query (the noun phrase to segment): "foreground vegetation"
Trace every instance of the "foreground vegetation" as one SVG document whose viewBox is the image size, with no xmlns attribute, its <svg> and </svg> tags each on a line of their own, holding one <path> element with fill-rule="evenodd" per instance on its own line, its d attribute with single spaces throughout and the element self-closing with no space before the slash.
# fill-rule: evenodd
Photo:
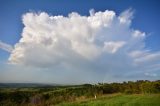
<svg viewBox="0 0 160 106">
<path fill-rule="evenodd" d="M 1 88 L 0 91 L 0 106 L 43 106 L 62 105 L 66 106 L 75 105 L 87 105 L 85 106 L 92 105 L 97 105 L 95 106 L 102 105 L 113 105 L 118 106 L 116 105 L 136 106 L 140 105 L 141 106 L 145 105 L 150 106 L 160 106 L 160 80 L 156 81 L 144 81 L 140 80 L 140 81 L 133 82 L 129 81 L 130 82 L 116 83 L 109 83 L 111 84 L 105 83 L 101 83 L 93 85 L 89 84 L 70 86 L 52 86 L 42 87 L 14 88 Z M 95 96 L 97 97 L 95 100 Z"/>
</svg>

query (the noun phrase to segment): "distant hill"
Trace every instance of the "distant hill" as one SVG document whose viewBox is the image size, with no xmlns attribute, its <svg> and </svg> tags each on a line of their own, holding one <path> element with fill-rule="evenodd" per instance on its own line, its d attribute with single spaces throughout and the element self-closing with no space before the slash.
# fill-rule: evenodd
<svg viewBox="0 0 160 106">
<path fill-rule="evenodd" d="M 61 85 L 55 84 L 50 84 L 36 83 L 0 83 L 0 88 L 17 88 L 30 87 L 50 87 L 59 86 Z"/>
</svg>

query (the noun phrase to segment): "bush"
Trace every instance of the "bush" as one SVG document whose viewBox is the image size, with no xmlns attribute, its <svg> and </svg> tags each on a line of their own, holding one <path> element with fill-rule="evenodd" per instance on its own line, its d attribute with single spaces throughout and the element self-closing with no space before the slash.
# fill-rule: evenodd
<svg viewBox="0 0 160 106">
<path fill-rule="evenodd" d="M 126 94 L 133 94 L 133 91 L 129 89 L 128 89 L 123 92 Z"/>
</svg>

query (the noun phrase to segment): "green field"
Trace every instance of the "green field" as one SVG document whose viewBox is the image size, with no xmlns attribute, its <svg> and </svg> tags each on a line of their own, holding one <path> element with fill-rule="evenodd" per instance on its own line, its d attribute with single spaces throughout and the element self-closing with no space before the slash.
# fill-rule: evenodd
<svg viewBox="0 0 160 106">
<path fill-rule="evenodd" d="M 79 101 L 70 103 L 65 103 L 57 105 L 60 106 L 160 106 L 160 94 L 134 94 L 130 95 L 120 94 L 110 94 L 112 95 L 107 95 L 100 97 L 99 97 L 96 99 L 91 99 Z"/>
</svg>

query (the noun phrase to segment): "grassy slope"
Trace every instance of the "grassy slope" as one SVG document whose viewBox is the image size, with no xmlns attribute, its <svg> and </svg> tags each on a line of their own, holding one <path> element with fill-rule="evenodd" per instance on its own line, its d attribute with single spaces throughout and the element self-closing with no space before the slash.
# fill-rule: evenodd
<svg viewBox="0 0 160 106">
<path fill-rule="evenodd" d="M 108 95 L 101 97 L 97 98 L 96 100 L 94 99 L 90 99 L 82 101 L 70 103 L 64 103 L 59 105 L 62 106 L 160 106 L 160 94 L 136 94 L 132 95 L 116 94 L 117 95 L 113 94 L 111 94 L 113 95 Z"/>
</svg>

